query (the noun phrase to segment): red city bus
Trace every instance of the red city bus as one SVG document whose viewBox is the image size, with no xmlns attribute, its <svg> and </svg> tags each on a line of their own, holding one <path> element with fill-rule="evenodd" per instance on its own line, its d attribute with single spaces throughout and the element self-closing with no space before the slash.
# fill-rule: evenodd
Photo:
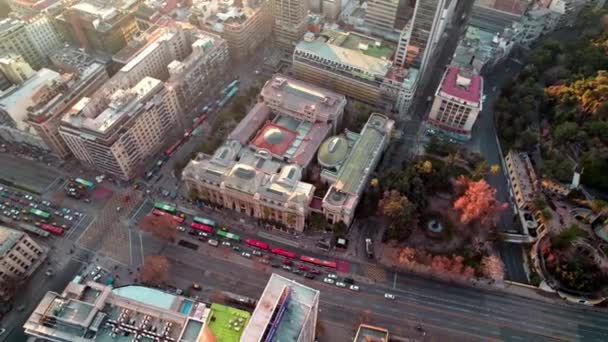
<svg viewBox="0 0 608 342">
<path fill-rule="evenodd" d="M 275 254 L 289 258 L 294 259 L 297 257 L 296 253 L 295 253 L 285 250 L 278 248 L 272 248 L 271 251 L 274 255 Z"/>
<path fill-rule="evenodd" d="M 156 209 L 155 208 L 152 212 L 153 215 L 158 216 L 164 216 L 168 215 L 175 221 L 180 224 L 182 224 L 185 220 L 184 218 L 176 215 L 171 215 L 163 211 Z"/>
<path fill-rule="evenodd" d="M 303 254 L 300 258 L 301 261 L 311 263 L 318 266 L 326 267 L 335 269 L 337 267 L 336 262 L 332 261 L 327 261 L 316 258 L 305 256 Z"/>
<path fill-rule="evenodd" d="M 185 139 L 184 138 L 180 138 L 175 144 L 171 146 L 165 151 L 165 155 L 167 156 L 171 156 L 184 142 Z"/>
<path fill-rule="evenodd" d="M 153 215 L 158 216 L 162 216 L 169 215 L 166 212 L 156 209 L 155 208 L 152 212 Z"/>
<path fill-rule="evenodd" d="M 200 116 L 194 121 L 193 126 L 195 128 L 202 124 L 206 119 L 208 115 L 204 114 Z"/>
<path fill-rule="evenodd" d="M 194 222 L 191 224 L 191 228 L 211 234 L 213 233 L 213 229 L 210 227 L 206 225 L 201 224 Z"/>
<path fill-rule="evenodd" d="M 265 250 L 267 250 L 269 249 L 269 245 L 266 243 L 259 241 L 251 239 L 246 239 L 245 242 L 250 246 Z"/>
<path fill-rule="evenodd" d="M 42 224 L 40 228 L 54 235 L 63 235 L 63 229 L 49 224 Z"/>
</svg>

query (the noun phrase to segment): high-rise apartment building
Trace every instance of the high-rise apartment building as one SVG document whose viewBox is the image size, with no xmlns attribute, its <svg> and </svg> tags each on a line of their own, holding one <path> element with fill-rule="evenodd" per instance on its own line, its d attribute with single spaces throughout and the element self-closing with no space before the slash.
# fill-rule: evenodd
<svg viewBox="0 0 608 342">
<path fill-rule="evenodd" d="M 62 72 L 61 79 L 47 87 L 42 91 L 38 92 L 38 101 L 27 108 L 27 123 L 31 126 L 53 154 L 63 158 L 67 157 L 71 152 L 59 133 L 59 125 L 63 114 L 84 96 L 88 96 L 95 92 L 109 79 L 104 64 L 92 58 L 81 50 L 70 48 L 63 48 L 49 56 L 53 65 Z"/>
<path fill-rule="evenodd" d="M 317 322 L 320 291 L 298 283 L 297 282 L 273 273 L 270 278 L 261 296 L 249 322 L 240 340 L 242 342 L 282 341 L 305 342 L 315 342 L 315 333 Z"/>
<path fill-rule="evenodd" d="M 405 61 L 405 65 L 416 68 L 423 74 L 435 47 L 435 44 L 440 33 L 441 19 L 447 0 L 417 0 L 412 20 L 410 24 L 410 30 L 409 34 Z"/>
<path fill-rule="evenodd" d="M 293 55 L 293 70 L 297 77 L 303 80 L 332 89 L 354 99 L 390 110 L 397 109 L 396 102 L 401 95 L 413 94 L 418 73 L 414 68 L 406 69 L 393 67 L 390 59 L 396 50 L 394 44 L 354 32 L 346 32 L 331 30 L 324 30 L 316 39 L 312 33 L 307 33 L 305 38 L 297 45 Z"/>
<path fill-rule="evenodd" d="M 248 1 L 246 6 L 240 7 L 233 6 L 223 9 L 219 9 L 215 14 L 204 20 L 201 26 L 207 30 L 218 34 L 227 41 L 229 49 L 230 56 L 233 61 L 241 61 L 253 54 L 263 41 L 271 36 L 274 19 L 272 15 L 273 7 L 273 1 L 269 0 L 258 0 L 256 1 Z"/>
<path fill-rule="evenodd" d="M 77 159 L 91 165 L 101 172 L 112 174 L 124 179 L 130 179 L 140 171 L 140 164 L 153 155 L 164 142 L 170 129 L 175 126 L 177 119 L 177 106 L 171 102 L 169 94 L 164 84 L 160 80 L 145 76 L 141 81 L 131 88 L 120 88 L 110 92 L 111 88 L 96 92 L 93 98 L 84 97 L 79 101 L 63 116 L 59 131 L 71 151 Z"/>
<path fill-rule="evenodd" d="M 436 93 L 428 118 L 428 124 L 459 140 L 469 140 L 471 137 L 471 130 L 482 108 L 483 78 L 476 74 L 470 69 L 461 69 L 455 66 L 451 66 L 446 71 Z"/>
<path fill-rule="evenodd" d="M 0 54 L 12 53 L 20 55 L 36 70 L 46 65 L 47 61 L 47 55 L 61 45 L 59 38 L 54 29 L 50 21 L 46 16 L 39 15 L 27 21 L 9 18 L 3 19 L 0 23 Z"/>
<path fill-rule="evenodd" d="M 21 282 L 31 275 L 41 264 L 45 260 L 47 250 L 39 245 L 26 234 L 16 230 L 0 226 L 0 300 L 5 302 L 9 300 L 18 288 Z"/>
<path fill-rule="evenodd" d="M 83 0 L 67 8 L 56 17 L 57 26 L 66 40 L 85 49 L 91 49 L 101 53 L 114 54 L 124 47 L 139 30 L 133 13 L 139 1 L 119 0 Z"/>
<path fill-rule="evenodd" d="M 0 59 L 0 71 L 4 76 L 12 85 L 16 85 L 24 83 L 28 79 L 32 76 L 35 72 L 25 60 L 20 55 L 8 54 Z"/>
<path fill-rule="evenodd" d="M 122 341 L 195 342 L 238 341 L 250 317 L 249 312 L 214 303 L 209 307 L 203 302 L 157 289 L 134 285 L 121 286 L 116 288 L 93 281 L 83 281 L 81 276 L 76 276 L 61 293 L 49 291 L 42 298 L 23 326 L 26 334 L 38 340 L 49 341 L 89 342 Z"/>
<path fill-rule="evenodd" d="M 291 52 L 296 44 L 303 36 L 306 31 L 307 20 L 307 16 L 309 9 L 309 2 L 304 0 L 274 0 L 274 28 L 276 44 L 282 51 Z"/>
<path fill-rule="evenodd" d="M 56 0 L 6 0 L 7 5 L 9 6 L 11 10 L 21 17 L 25 17 L 35 15 L 41 13 L 41 12 L 51 10 L 49 9 L 60 7 L 64 1 Z"/>
<path fill-rule="evenodd" d="M 371 0 L 367 1 L 367 5 L 365 21 L 370 28 L 378 33 L 392 32 L 394 30 L 395 22 L 400 1 L 398 0 Z"/>
</svg>

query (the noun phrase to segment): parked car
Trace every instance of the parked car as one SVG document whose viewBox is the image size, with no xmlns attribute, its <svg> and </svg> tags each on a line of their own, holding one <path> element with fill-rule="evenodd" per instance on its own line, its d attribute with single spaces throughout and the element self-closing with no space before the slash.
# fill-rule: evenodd
<svg viewBox="0 0 608 342">
<path fill-rule="evenodd" d="M 336 282 L 335 285 L 339 287 L 344 288 L 346 287 L 346 284 L 343 282 Z"/>
<path fill-rule="evenodd" d="M 385 293 L 384 296 L 385 299 L 394 300 L 396 299 L 395 295 L 389 293 Z"/>
<path fill-rule="evenodd" d="M 359 292 L 358 291 L 360 290 L 359 287 L 360 286 L 354 285 L 350 285 L 349 289 L 353 291 Z"/>
<path fill-rule="evenodd" d="M 251 254 L 247 252 L 242 252 L 241 256 L 242 254 L 242 256 L 247 258 L 251 258 Z"/>
<path fill-rule="evenodd" d="M 291 271 L 291 267 L 287 265 L 282 265 L 282 269 L 289 271 Z"/>
<path fill-rule="evenodd" d="M 330 278 L 324 278 L 323 281 L 324 282 L 328 284 L 334 284 L 335 280 L 334 282 L 334 279 Z"/>
<path fill-rule="evenodd" d="M 336 280 L 338 278 L 336 274 L 330 273 L 327 275 L 328 278 Z"/>
</svg>

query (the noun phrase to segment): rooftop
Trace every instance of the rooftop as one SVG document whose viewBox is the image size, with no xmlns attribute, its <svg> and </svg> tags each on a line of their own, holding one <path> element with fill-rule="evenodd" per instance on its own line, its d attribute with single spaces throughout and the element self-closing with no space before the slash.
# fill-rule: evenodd
<svg viewBox="0 0 608 342">
<path fill-rule="evenodd" d="M 248 312 L 223 305 L 213 303 L 211 306 L 211 317 L 209 327 L 219 342 L 238 342 L 251 316 L 252 315 Z"/>
<path fill-rule="evenodd" d="M 387 342 L 389 334 L 387 329 L 382 328 L 364 324 L 361 324 L 358 329 L 357 333 L 353 342 Z"/>
<path fill-rule="evenodd" d="M 118 89 L 108 98 L 93 99 L 84 97 L 72 107 L 64 116 L 62 120 L 67 123 L 76 127 L 83 128 L 102 134 L 104 134 L 118 122 L 143 106 L 142 100 L 158 89 L 163 86 L 162 81 L 149 77 L 145 77 L 131 89 Z"/>
<path fill-rule="evenodd" d="M 311 313 L 311 310 L 317 310 L 320 293 L 319 291 L 303 285 L 289 279 L 273 273 L 270 278 L 247 326 L 240 341 L 243 342 L 255 342 L 259 341 L 270 324 L 273 324 L 270 319 L 281 319 L 274 323 L 275 329 L 273 341 L 297 341 L 302 329 L 304 323 Z M 275 315 L 284 307 L 283 315 L 279 316 Z"/>
<path fill-rule="evenodd" d="M 26 122 L 28 118 L 28 108 L 38 105 L 42 101 L 49 101 L 47 94 L 57 85 L 63 81 L 62 75 L 50 69 L 42 68 L 22 84 L 9 89 L 3 93 L 0 93 L 0 107 L 7 112 L 15 122 L 18 129 L 26 129 Z"/>
<path fill-rule="evenodd" d="M 12 249 L 15 244 L 23 237 L 24 233 L 13 229 L 8 228 L 4 226 L 0 226 L 0 256 L 2 256 Z"/>
<path fill-rule="evenodd" d="M 329 30 L 324 30 L 318 38 L 313 40 L 306 39 L 301 41 L 297 44 L 296 49 L 340 64 L 349 66 L 374 76 L 385 76 L 392 65 L 391 59 L 396 49 L 394 45 L 376 39 L 351 32 L 345 32 Z"/>
<path fill-rule="evenodd" d="M 528 1 L 524 0 L 475 0 L 475 6 L 479 6 L 491 8 L 501 11 L 518 15 L 524 14 L 528 6 Z"/>
<path fill-rule="evenodd" d="M 314 116 L 311 121 L 321 121 L 326 122 L 331 120 L 342 113 L 346 101 L 345 96 L 323 88 L 301 81 L 278 74 L 275 74 L 271 80 L 267 81 L 262 90 L 261 94 L 264 99 L 270 106 L 275 105 L 286 110 L 287 112 L 304 113 Z"/>
<path fill-rule="evenodd" d="M 537 178 L 529 157 L 527 153 L 523 152 L 517 152 L 510 150 L 507 156 L 510 161 L 507 161 L 507 167 L 510 177 L 514 177 L 514 182 L 517 182 L 522 196 L 527 203 L 532 202 L 538 190 Z"/>
<path fill-rule="evenodd" d="M 263 123 L 267 121 L 271 113 L 267 105 L 259 101 L 239 123 L 228 136 L 227 140 L 236 140 L 242 145 L 246 145 L 251 137 L 259 130 Z"/>
<path fill-rule="evenodd" d="M 392 121 L 382 115 L 374 113 L 369 118 L 351 152 L 339 170 L 335 186 L 336 189 L 342 192 L 354 195 L 358 195 L 367 176 L 371 171 L 370 166 L 374 158 L 377 153 L 382 153 L 381 146 L 383 141 L 387 136 L 392 128 Z"/>
<path fill-rule="evenodd" d="M 477 74 L 469 70 L 465 70 L 455 66 L 450 66 L 444 76 L 440 89 L 441 92 L 447 95 L 461 99 L 474 104 L 479 104 L 481 99 L 482 85 L 482 78 Z"/>
</svg>

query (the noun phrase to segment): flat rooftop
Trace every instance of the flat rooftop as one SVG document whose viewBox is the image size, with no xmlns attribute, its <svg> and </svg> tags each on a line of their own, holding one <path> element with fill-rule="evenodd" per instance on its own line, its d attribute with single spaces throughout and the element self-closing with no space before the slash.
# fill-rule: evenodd
<svg viewBox="0 0 608 342">
<path fill-rule="evenodd" d="M 533 200 L 537 190 L 536 181 L 537 183 L 537 178 L 529 157 L 527 153 L 523 152 L 514 152 L 512 149 L 508 154 L 511 160 L 511 167 L 509 167 L 509 163 L 507 161 L 507 168 L 514 171 L 515 175 L 515 180 L 519 186 L 520 189 L 525 200 L 529 202 Z"/>
<path fill-rule="evenodd" d="M 83 128 L 102 134 L 106 133 L 111 128 L 128 114 L 140 108 L 143 104 L 141 100 L 163 85 L 160 80 L 149 77 L 144 77 L 139 83 L 132 88 L 126 90 L 120 89 L 113 93 L 109 99 L 97 99 L 83 98 L 72 107 L 64 116 L 62 120 L 76 127 Z M 98 101 L 107 101 L 104 106 L 98 106 Z M 91 112 L 97 110 L 97 114 L 89 116 L 85 113 Z"/>
<path fill-rule="evenodd" d="M 358 331 L 353 342 L 387 342 L 389 333 L 387 329 L 382 328 L 364 324 L 361 324 L 358 329 Z"/>
<path fill-rule="evenodd" d="M 479 6 L 491 8 L 501 11 L 513 14 L 520 15 L 524 14 L 528 6 L 528 2 L 525 0 L 476 0 L 474 5 Z"/>
<path fill-rule="evenodd" d="M 481 99 L 482 85 L 482 78 L 477 73 L 472 72 L 464 77 L 460 74 L 464 71 L 456 66 L 450 66 L 446 72 L 441 85 L 440 91 L 448 95 L 464 100 L 473 104 L 479 104 Z M 459 84 L 459 79 L 460 77 L 470 80 L 468 85 L 464 86 Z"/>
<path fill-rule="evenodd" d="M 12 229 L 8 228 L 4 226 L 0 226 L 0 256 L 2 256 L 13 248 L 13 247 L 25 233 Z"/>
<path fill-rule="evenodd" d="M 254 311 L 249 324 L 246 328 L 240 342 L 255 342 L 259 341 L 267 328 L 276 311 L 280 309 L 281 305 L 286 305 L 284 313 L 280 321 L 276 323 L 277 325 L 273 341 L 297 341 L 302 329 L 304 323 L 318 303 L 319 299 L 320 291 L 308 287 L 289 279 L 273 273 L 270 278 L 259 301 Z M 290 300 L 284 300 L 287 292 Z"/>
<path fill-rule="evenodd" d="M 285 109 L 299 113 L 314 113 L 317 118 L 327 120 L 339 115 L 343 109 L 345 101 L 345 96 L 324 88 L 320 87 L 279 74 L 275 74 L 264 86 L 261 93 L 266 102 L 272 102 Z"/>
<path fill-rule="evenodd" d="M 252 315 L 248 312 L 220 304 L 213 303 L 211 306 L 211 318 L 209 323 L 209 327 L 219 342 L 238 342 L 243 334 L 244 329 L 247 325 L 251 316 Z"/>
<path fill-rule="evenodd" d="M 376 76 L 386 76 L 392 65 L 391 59 L 395 51 L 396 47 L 392 44 L 351 32 L 342 32 L 330 30 L 324 30 L 317 39 L 310 41 L 302 40 L 297 44 L 296 49 L 318 56 L 324 59 L 344 65 L 350 66 L 354 68 Z"/>
</svg>

